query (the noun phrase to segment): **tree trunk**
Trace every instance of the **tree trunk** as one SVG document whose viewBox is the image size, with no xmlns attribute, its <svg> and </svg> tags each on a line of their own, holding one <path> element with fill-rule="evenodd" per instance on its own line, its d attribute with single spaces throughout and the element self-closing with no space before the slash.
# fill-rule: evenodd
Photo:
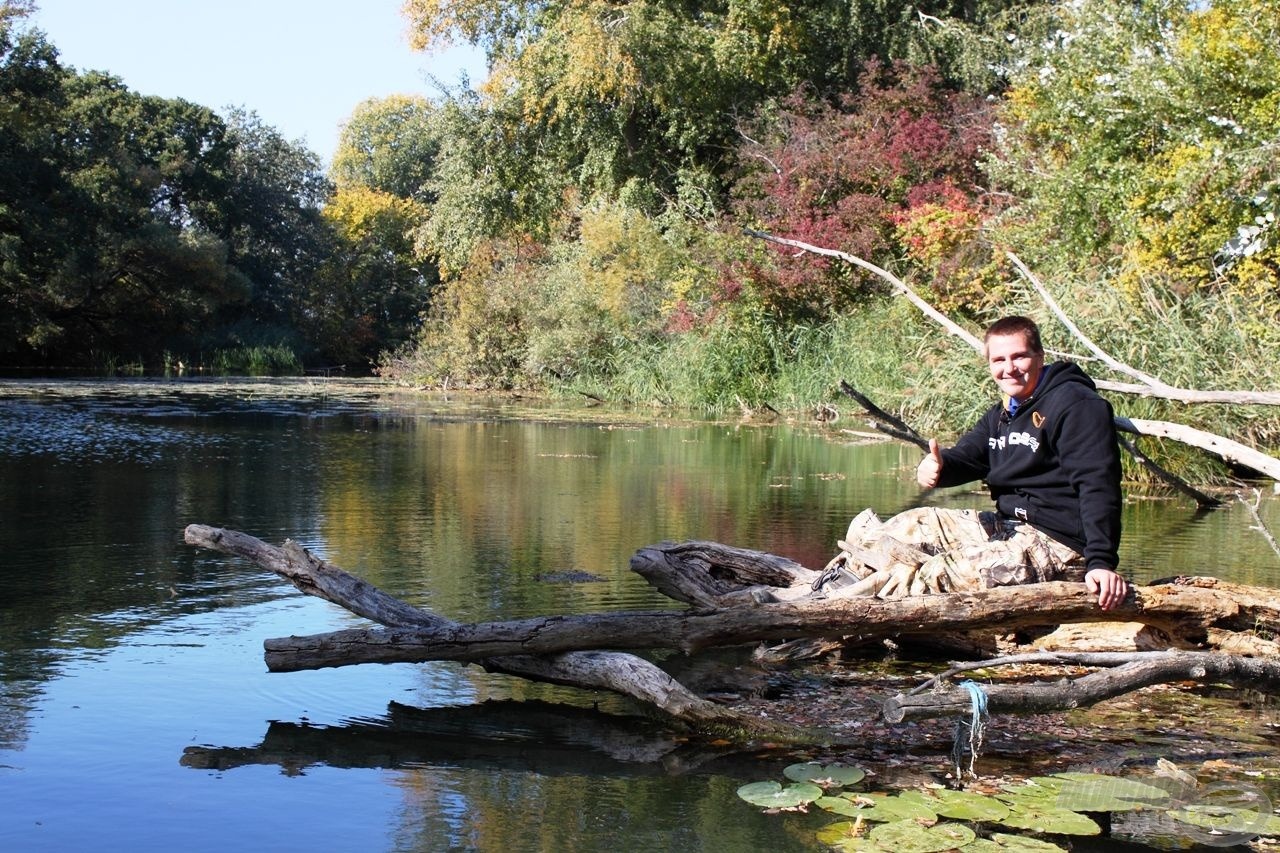
<svg viewBox="0 0 1280 853">
<path fill-rule="evenodd" d="M 1140 623 L 1187 644 L 1204 643 L 1208 637 L 1238 638 L 1258 625 L 1280 625 L 1280 607 L 1271 591 L 1194 577 L 1136 589 L 1128 602 L 1110 611 L 1101 611 L 1082 584 L 1058 582 L 889 600 L 870 597 L 774 599 L 808 588 L 817 573 L 782 557 L 707 542 L 667 543 L 640 550 L 631 566 L 657 586 L 698 607 L 686 612 L 644 612 L 545 617 L 472 624 L 456 623 L 402 603 L 288 542 L 280 549 L 242 533 L 192 524 L 185 531 L 189 543 L 242 556 L 289 579 L 302 591 L 334 602 L 385 626 L 266 640 L 266 662 L 272 672 L 358 664 L 447 660 L 474 662 L 492 671 L 590 690 L 611 690 L 638 701 L 673 724 L 701 731 L 800 742 L 813 737 L 808 731 L 741 713 L 699 697 L 651 663 L 618 650 L 675 649 L 686 651 L 759 642 L 808 639 L 857 643 L 902 636 L 913 640 L 975 631 L 1009 631 L 1075 623 Z M 994 686 L 988 689 L 991 711 L 1012 710 L 1028 713 L 1087 704 L 1162 680 L 1207 677 L 1269 689 L 1280 686 L 1280 665 L 1221 654 L 1170 654 L 1159 666 L 1095 674 L 1068 685 Z M 936 697 L 896 697 L 886 705 L 886 715 L 924 716 L 968 710 L 973 700 L 965 690 Z"/>
</svg>

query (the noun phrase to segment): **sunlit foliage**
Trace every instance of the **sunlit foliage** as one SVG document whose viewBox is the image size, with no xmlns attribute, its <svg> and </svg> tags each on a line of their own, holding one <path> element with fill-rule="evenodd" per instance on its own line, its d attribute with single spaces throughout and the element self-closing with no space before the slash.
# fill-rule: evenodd
<svg viewBox="0 0 1280 853">
<path fill-rule="evenodd" d="M 773 233 L 884 263 L 905 255 L 930 275 L 938 299 L 951 309 L 982 305 L 989 282 L 983 280 L 987 249 L 981 247 L 978 234 L 984 203 L 976 160 L 990 138 L 991 118 L 986 100 L 950 90 L 929 68 L 890 67 L 871 62 L 860 79 L 858 89 L 834 106 L 800 92 L 783 102 L 742 153 L 752 167 L 736 185 L 739 214 Z M 781 314 L 824 318 L 883 286 L 877 280 L 824 257 L 806 255 L 769 264 L 754 262 L 739 268 Z"/>
<path fill-rule="evenodd" d="M 1048 8 L 1019 34 L 1028 52 L 1009 99 L 1003 158 L 992 163 L 992 172 L 1021 197 L 1014 224 L 1027 243 L 1073 254 L 1084 264 L 1109 265 L 1130 294 L 1147 285 L 1178 291 L 1226 286 L 1253 296 L 1264 316 L 1276 316 L 1280 253 L 1273 225 L 1280 199 L 1280 5 L 1274 0 L 1235 0 L 1189 5 L 1173 0 L 1144 0 L 1138 3 L 1085 0 Z"/>
</svg>

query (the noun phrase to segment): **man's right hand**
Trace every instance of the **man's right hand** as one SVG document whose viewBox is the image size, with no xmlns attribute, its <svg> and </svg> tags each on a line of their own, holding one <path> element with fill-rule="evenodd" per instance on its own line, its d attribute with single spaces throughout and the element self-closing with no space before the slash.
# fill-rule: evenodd
<svg viewBox="0 0 1280 853">
<path fill-rule="evenodd" d="M 917 468 L 917 481 L 920 486 L 927 489 L 935 488 L 939 481 L 943 463 L 941 449 L 936 439 L 929 439 L 929 452 L 921 461 Z"/>
</svg>

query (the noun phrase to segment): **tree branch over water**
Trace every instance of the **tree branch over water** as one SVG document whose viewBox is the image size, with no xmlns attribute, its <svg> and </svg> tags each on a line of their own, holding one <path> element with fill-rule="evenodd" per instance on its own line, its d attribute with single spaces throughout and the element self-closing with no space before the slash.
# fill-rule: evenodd
<svg viewBox="0 0 1280 853">
<path fill-rule="evenodd" d="M 1038 281 L 1013 253 L 1008 256 L 1031 282 L 1051 309 L 1076 337 L 1113 369 L 1142 380 L 1143 384 L 1121 383 L 1094 378 L 1099 389 L 1192 403 L 1216 403 L 1280 405 L 1280 392 L 1222 391 L 1202 391 L 1177 388 L 1115 360 L 1086 338 L 1061 310 Z M 1178 424 L 1160 421 L 1116 418 L 1117 427 L 1133 434 L 1166 437 L 1212 453 L 1229 462 L 1246 466 L 1276 481 L 1280 481 L 1280 460 L 1230 439 Z M 747 235 L 803 251 L 839 259 L 870 272 L 885 281 L 949 333 L 958 337 L 979 353 L 984 349 L 981 340 L 938 311 L 898 277 L 876 265 L 850 254 L 748 228 L 743 230 Z"/>
</svg>

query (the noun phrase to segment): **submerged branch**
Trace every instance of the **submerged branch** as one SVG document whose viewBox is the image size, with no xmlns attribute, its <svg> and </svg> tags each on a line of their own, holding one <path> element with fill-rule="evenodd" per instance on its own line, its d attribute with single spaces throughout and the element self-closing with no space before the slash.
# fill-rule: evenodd
<svg viewBox="0 0 1280 853">
<path fill-rule="evenodd" d="M 1270 693 L 1280 692 L 1280 661 L 1209 652 L 1169 651 L 1142 656 L 1132 662 L 1077 678 L 1050 683 L 984 685 L 981 689 L 986 696 L 988 713 L 1037 714 L 1088 706 L 1153 684 L 1190 680 L 1208 683 L 1220 682 Z M 968 689 L 957 688 L 944 692 L 920 694 L 897 694 L 883 703 L 882 714 L 888 722 L 944 716 L 960 716 L 972 713 L 973 697 Z"/>
</svg>

